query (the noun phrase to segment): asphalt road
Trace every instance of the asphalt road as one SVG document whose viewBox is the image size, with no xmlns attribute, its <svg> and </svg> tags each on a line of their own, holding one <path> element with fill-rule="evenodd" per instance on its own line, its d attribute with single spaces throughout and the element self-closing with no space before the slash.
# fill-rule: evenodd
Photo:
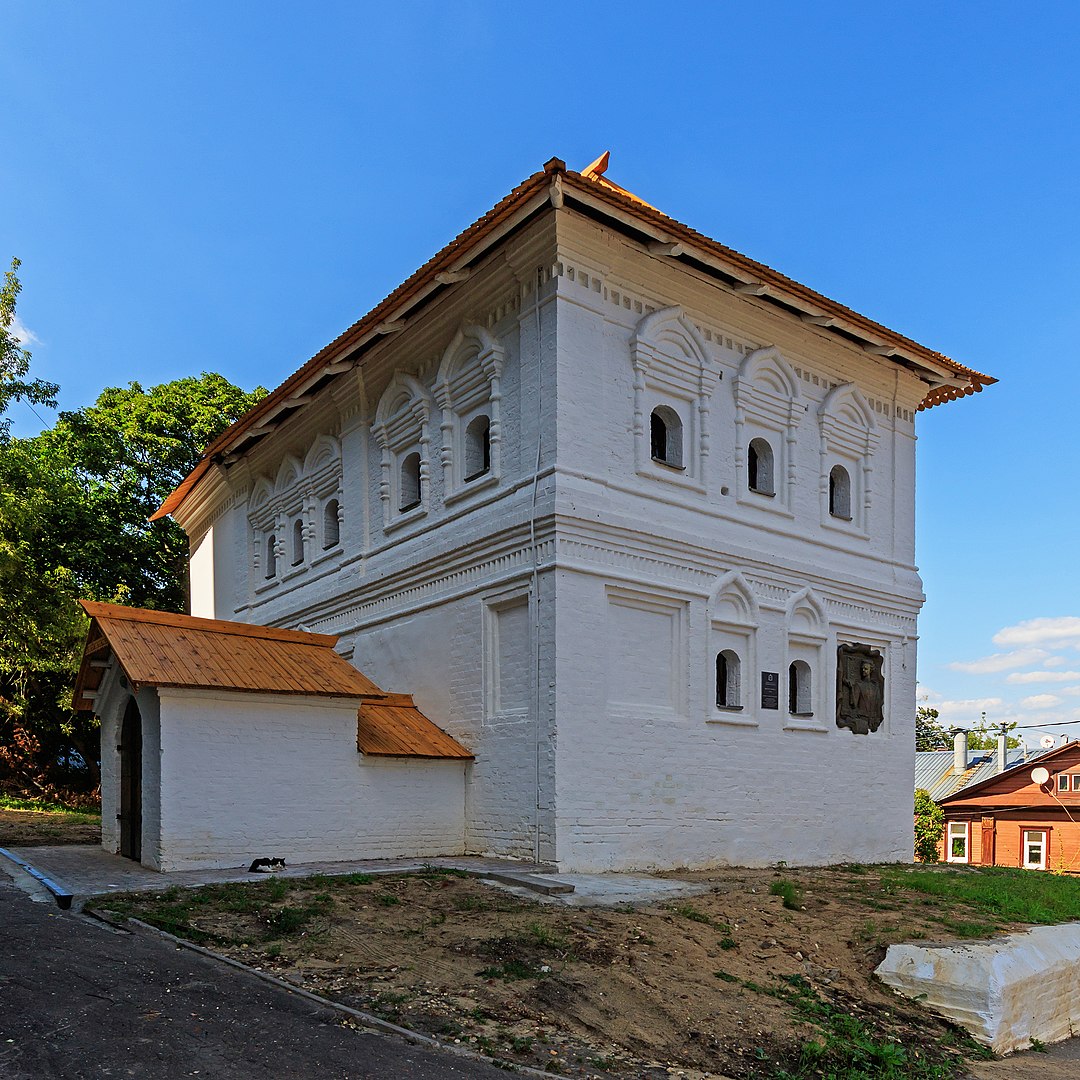
<svg viewBox="0 0 1080 1080">
<path fill-rule="evenodd" d="M 114 932 L 92 920 L 31 899 L 0 873 L 0 1080 L 77 1080 L 108 1077 L 150 1080 L 195 1077 L 212 1080 L 248 1080 L 252 1078 L 343 1080 L 398 1078 L 405 1080 L 505 1080 L 505 1070 L 416 1046 L 390 1036 L 355 1031 L 342 1025 L 340 1015 L 246 974 L 151 935 Z"/>
</svg>

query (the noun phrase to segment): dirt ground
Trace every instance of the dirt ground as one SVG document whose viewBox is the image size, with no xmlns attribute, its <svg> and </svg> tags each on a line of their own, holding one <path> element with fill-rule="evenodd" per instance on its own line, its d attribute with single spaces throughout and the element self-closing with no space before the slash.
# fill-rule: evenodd
<svg viewBox="0 0 1080 1080">
<path fill-rule="evenodd" d="M 508 1060 L 574 1076 L 615 1075 L 638 1077 L 950 1076 L 962 1073 L 962 1060 L 978 1053 L 963 1033 L 878 985 L 871 974 L 891 941 L 948 938 L 947 923 L 965 913 L 921 894 L 908 894 L 875 868 L 843 866 L 825 869 L 737 869 L 676 875 L 707 884 L 710 890 L 694 898 L 638 908 L 565 908 L 524 900 L 471 878 L 434 870 L 412 876 L 290 879 L 139 898 L 125 910 L 310 989 L 408 1027 Z M 867 1045 L 865 1071 L 829 1071 L 838 1043 Z M 902 1055 L 906 1070 L 891 1072 L 884 1065 Z"/>
<path fill-rule="evenodd" d="M 16 847 L 67 844 L 100 844 L 101 834 L 100 819 L 91 815 L 73 814 L 62 814 L 32 811 L 0 810 L 0 847 Z"/>
</svg>

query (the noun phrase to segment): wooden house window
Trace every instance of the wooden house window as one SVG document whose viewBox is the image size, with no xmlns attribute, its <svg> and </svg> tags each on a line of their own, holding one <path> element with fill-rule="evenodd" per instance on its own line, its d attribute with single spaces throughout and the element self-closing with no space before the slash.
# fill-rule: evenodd
<svg viewBox="0 0 1080 1080">
<path fill-rule="evenodd" d="M 1070 791 L 1070 775 L 1062 773 L 1057 775 L 1057 787 L 1059 792 L 1066 792 Z"/>
<path fill-rule="evenodd" d="M 1072 791 L 1075 793 L 1080 791 L 1080 774 L 1072 774 Z"/>
<path fill-rule="evenodd" d="M 1028 830 L 1024 829 L 1022 837 L 1022 866 L 1026 869 L 1045 869 L 1047 853 L 1047 833 L 1042 830 Z"/>
<path fill-rule="evenodd" d="M 947 836 L 947 862 L 964 863 L 969 862 L 968 843 L 968 822 L 949 822 Z"/>
</svg>

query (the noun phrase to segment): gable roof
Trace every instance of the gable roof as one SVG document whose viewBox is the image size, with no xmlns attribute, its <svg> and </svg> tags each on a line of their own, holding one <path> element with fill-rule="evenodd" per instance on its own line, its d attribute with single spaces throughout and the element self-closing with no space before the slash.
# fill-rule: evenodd
<svg viewBox="0 0 1080 1080">
<path fill-rule="evenodd" d="M 246 442 L 265 436 L 284 418 L 305 403 L 331 379 L 351 369 L 384 334 L 398 329 L 416 306 L 461 280 L 492 246 L 548 207 L 571 206 L 643 241 L 662 245 L 666 254 L 738 291 L 775 306 L 827 333 L 835 334 L 864 348 L 871 355 L 883 357 L 917 372 L 930 386 L 920 410 L 975 393 L 997 381 L 936 352 L 711 239 L 663 213 L 606 178 L 606 153 L 580 173 L 569 170 L 558 157 L 550 160 L 434 256 L 360 320 L 350 326 L 209 445 L 195 467 L 154 514 L 151 521 L 174 512 L 216 461 L 241 452 Z"/>
<path fill-rule="evenodd" d="M 134 692 L 145 686 L 193 689 L 223 689 L 262 693 L 349 697 L 381 696 L 379 688 L 334 651 L 338 638 L 332 636 L 175 614 L 89 601 L 79 601 L 91 620 L 74 694 L 74 708 L 79 711 L 92 711 L 94 694 L 101 681 L 107 649 L 115 655 Z"/>
<path fill-rule="evenodd" d="M 379 756 L 400 756 L 468 760 L 472 760 L 474 755 L 431 721 L 415 706 L 411 694 L 389 694 L 380 699 L 366 700 L 358 711 L 357 747 L 364 755 Z"/>
<path fill-rule="evenodd" d="M 925 789 L 935 801 L 940 801 L 960 791 L 966 792 L 969 787 L 1004 774 L 997 772 L 996 749 L 968 751 L 966 769 L 958 774 L 953 771 L 954 754 L 952 750 L 918 751 L 915 756 L 915 789 Z M 1025 751 L 1021 748 L 1013 748 L 1006 751 L 1006 771 L 1033 762 L 1044 755 L 1043 750 Z"/>
<path fill-rule="evenodd" d="M 1064 757 L 1080 757 L 1080 743 L 1075 741 L 1039 754 L 1030 754 L 1027 760 L 1019 762 L 999 773 L 995 772 L 948 795 L 936 798 L 939 803 L 944 804 L 961 798 L 968 799 L 975 795 L 984 793 L 996 783 L 1003 781 L 1014 781 L 1021 769 L 1037 764 L 1052 771 L 1058 760 Z"/>
</svg>

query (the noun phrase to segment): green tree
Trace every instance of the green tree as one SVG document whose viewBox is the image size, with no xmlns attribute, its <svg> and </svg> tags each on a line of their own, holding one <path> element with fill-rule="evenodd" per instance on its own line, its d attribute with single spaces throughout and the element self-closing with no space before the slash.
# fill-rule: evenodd
<svg viewBox="0 0 1080 1080">
<path fill-rule="evenodd" d="M 11 402 L 18 400 L 55 407 L 58 387 L 54 384 L 38 379 L 27 381 L 32 353 L 22 347 L 12 328 L 15 322 L 17 298 L 21 290 L 21 283 L 17 275 L 21 262 L 16 258 L 12 258 L 10 269 L 5 273 L 3 285 L 0 289 L 0 444 L 5 444 L 10 438 L 11 421 L 5 415 Z"/>
<path fill-rule="evenodd" d="M 948 733 L 939 722 L 939 711 L 927 706 L 919 706 L 916 711 L 916 750 L 921 751 L 949 749 L 951 745 L 951 739 Z"/>
<path fill-rule="evenodd" d="M 915 856 L 918 861 L 931 863 L 939 861 L 940 844 L 944 831 L 944 814 L 942 809 L 931 797 L 926 789 L 917 789 L 914 794 L 914 848 Z"/>
<path fill-rule="evenodd" d="M 261 387 L 248 394 L 214 373 L 144 389 L 138 384 L 105 390 L 88 408 L 62 414 L 54 427 L 31 439 L 10 439 L 0 447 L 0 774 L 22 787 L 50 793 L 79 779 L 91 788 L 97 785 L 98 733 L 91 720 L 71 712 L 70 698 L 87 622 L 77 604 L 78 597 L 179 611 L 185 608 L 188 548 L 184 533 L 173 521 L 148 522 L 148 517 L 195 464 L 204 446 L 266 393 Z"/>
<path fill-rule="evenodd" d="M 996 750 L 998 736 L 1001 731 L 1001 725 L 989 726 L 984 713 L 979 725 L 968 732 L 967 743 L 970 750 Z M 1020 738 L 1006 733 L 1006 744 L 1009 749 L 1020 747 Z M 1017 726 L 1016 721 L 1006 725 L 1006 732 L 1012 732 Z"/>
</svg>

